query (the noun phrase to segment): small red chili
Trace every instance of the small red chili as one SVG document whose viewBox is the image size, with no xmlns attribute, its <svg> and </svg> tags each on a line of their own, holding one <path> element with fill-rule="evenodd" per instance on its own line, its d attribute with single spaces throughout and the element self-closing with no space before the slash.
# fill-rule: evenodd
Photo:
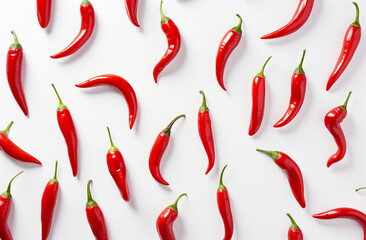
<svg viewBox="0 0 366 240">
<path fill-rule="evenodd" d="M 83 0 L 80 6 L 81 20 L 81 28 L 78 34 L 70 44 L 65 48 L 58 53 L 51 56 L 52 59 L 62 58 L 70 55 L 76 52 L 77 51 L 85 44 L 92 34 L 94 29 L 95 21 L 94 10 L 92 4 L 88 1 L 90 0 Z"/>
<path fill-rule="evenodd" d="M 42 235 L 42 240 L 47 240 L 51 229 L 55 206 L 58 194 L 59 184 L 57 177 L 57 173 L 58 161 L 56 161 L 55 167 L 54 178 L 50 179 L 45 188 L 42 196 L 41 207 L 41 213 Z"/>
<path fill-rule="evenodd" d="M 294 196 L 302 208 L 305 208 L 306 206 L 304 195 L 304 186 L 303 179 L 301 171 L 299 167 L 294 160 L 284 153 L 279 151 L 269 151 L 258 149 L 256 149 L 257 151 L 265 153 L 272 157 L 275 163 L 282 169 L 286 172 L 291 189 Z"/>
<path fill-rule="evenodd" d="M 42 28 L 46 28 L 48 25 L 50 21 L 51 16 L 52 0 L 37 0 L 37 15 L 39 23 Z"/>
<path fill-rule="evenodd" d="M 178 215 L 178 210 L 177 206 L 179 199 L 183 196 L 188 196 L 186 195 L 188 194 L 184 193 L 180 195 L 179 195 L 177 199 L 174 202 L 174 203 L 165 208 L 159 215 L 156 222 L 157 231 L 161 240 L 175 240 L 175 238 L 173 228 L 174 221 L 177 219 Z"/>
<path fill-rule="evenodd" d="M 275 124 L 274 125 L 275 128 L 282 127 L 288 124 L 297 114 L 301 108 L 302 105 L 305 97 L 306 89 L 306 76 L 302 66 L 306 51 L 306 49 L 304 49 L 301 61 L 297 68 L 295 70 L 292 76 L 291 85 L 291 94 L 288 108 L 287 110 L 281 119 Z"/>
<path fill-rule="evenodd" d="M 295 221 L 289 213 L 287 213 L 287 215 L 290 219 L 292 224 L 289 229 L 288 232 L 288 240 L 303 240 L 303 234 L 301 230 L 298 225 L 297 225 Z"/>
<path fill-rule="evenodd" d="M 344 37 L 341 53 L 338 59 L 335 67 L 329 78 L 327 83 L 326 90 L 328 91 L 338 79 L 347 67 L 351 60 L 357 48 L 361 38 L 361 29 L 359 21 L 359 8 L 357 3 L 353 2 L 356 8 L 356 16 L 354 21 L 349 27 Z"/>
<path fill-rule="evenodd" d="M 171 129 L 174 123 L 180 118 L 186 116 L 183 114 L 178 116 L 171 121 L 166 128 L 161 131 L 157 137 L 152 147 L 149 158 L 149 169 L 152 176 L 156 181 L 164 185 L 169 185 L 169 183 L 165 181 L 161 175 L 160 170 L 160 165 L 161 159 L 168 145 L 170 139 Z"/>
<path fill-rule="evenodd" d="M 137 20 L 137 14 L 138 0 L 125 0 L 125 5 L 127 13 L 128 16 L 132 24 L 133 23 L 136 27 L 140 27 Z"/>
<path fill-rule="evenodd" d="M 68 150 L 69 159 L 72 170 L 73 176 L 76 177 L 78 172 L 78 141 L 76 132 L 74 124 L 69 110 L 63 103 L 54 85 L 55 84 L 51 84 L 59 100 L 59 105 L 57 109 L 57 119 L 59 127 L 64 137 Z"/>
<path fill-rule="evenodd" d="M 328 130 L 332 135 L 338 147 L 338 148 L 337 152 L 332 155 L 329 159 L 327 163 L 328 168 L 333 164 L 341 160 L 342 160 L 346 153 L 346 140 L 342 129 L 340 125 L 340 124 L 345 118 L 347 114 L 347 106 L 350 96 L 352 92 L 350 91 L 346 100 L 344 104 L 336 107 L 329 111 L 326 115 L 324 119 L 325 126 L 326 126 Z"/>
<path fill-rule="evenodd" d="M 242 24 L 242 20 L 241 15 L 237 14 L 235 15 L 239 18 L 239 22 L 238 25 L 229 30 L 224 36 L 220 42 L 216 58 L 216 77 L 218 82 L 222 89 L 226 91 L 226 89 L 224 85 L 224 72 L 227 60 L 233 51 L 237 46 L 239 44 L 242 34 L 242 30 L 241 28 Z"/>
</svg>

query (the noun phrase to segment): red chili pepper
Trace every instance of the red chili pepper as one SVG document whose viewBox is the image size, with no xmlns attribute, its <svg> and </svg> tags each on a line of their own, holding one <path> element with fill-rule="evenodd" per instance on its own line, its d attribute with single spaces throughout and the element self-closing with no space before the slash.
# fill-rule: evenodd
<svg viewBox="0 0 366 240">
<path fill-rule="evenodd" d="M 338 147 L 338 148 L 337 152 L 330 157 L 327 163 L 328 168 L 333 164 L 341 160 L 342 160 L 346 153 L 346 140 L 342 129 L 340 125 L 340 124 L 345 118 L 347 114 L 347 106 L 350 96 L 352 92 L 350 91 L 346 100 L 344 104 L 334 108 L 327 113 L 324 119 L 325 126 L 326 126 L 329 131 L 332 135 Z"/>
<path fill-rule="evenodd" d="M 263 66 L 260 72 L 254 77 L 252 85 L 252 102 L 253 102 L 252 106 L 251 119 L 248 133 L 251 137 L 252 136 L 258 131 L 261 125 L 264 113 L 265 103 L 265 81 L 264 70 L 266 65 L 271 58 L 273 56 L 270 56 L 266 61 Z"/>
<path fill-rule="evenodd" d="M 15 32 L 11 31 L 14 37 L 14 42 L 10 46 L 7 55 L 7 62 L 6 69 L 9 86 L 11 90 L 13 95 L 19 106 L 25 115 L 28 116 L 28 110 L 26 101 L 23 90 L 22 83 L 22 74 L 23 50 L 21 45 L 18 40 Z"/>
<path fill-rule="evenodd" d="M 9 130 L 13 123 L 13 121 L 11 121 L 4 131 L 0 131 L 0 148 L 5 154 L 14 159 L 20 161 L 24 162 L 35 163 L 41 165 L 42 165 L 42 163 L 34 157 L 26 152 L 20 148 L 13 142 L 11 141 L 7 135 Z"/>
<path fill-rule="evenodd" d="M 269 151 L 258 149 L 256 149 L 257 151 L 265 153 L 271 156 L 277 165 L 286 172 L 291 189 L 294 196 L 302 208 L 305 208 L 306 206 L 304 195 L 304 188 L 303 179 L 301 171 L 299 167 L 294 160 L 284 153 L 279 151 Z"/>
<path fill-rule="evenodd" d="M 354 21 L 349 27 L 344 37 L 341 53 L 338 59 L 335 67 L 328 80 L 326 88 L 326 91 L 328 91 L 338 79 L 347 67 L 353 56 L 357 48 L 361 38 L 361 29 L 359 21 L 359 8 L 356 2 L 353 2 L 356 8 L 356 16 Z"/>
<path fill-rule="evenodd" d="M 62 58 L 70 55 L 76 52 L 77 51 L 85 44 L 92 34 L 94 29 L 95 21 L 94 10 L 92 4 L 88 1 L 90 0 L 83 0 L 80 6 L 81 20 L 81 28 L 78 34 L 70 44 L 65 48 L 58 53 L 51 56 L 52 59 Z"/>
<path fill-rule="evenodd" d="M 136 27 L 140 27 L 137 20 L 137 14 L 138 0 L 125 0 L 125 3 L 127 14 L 130 20 Z"/>
<path fill-rule="evenodd" d="M 63 103 L 54 85 L 55 84 L 51 84 L 59 100 L 59 105 L 57 109 L 57 119 L 59 127 L 64 137 L 68 150 L 69 159 L 72 170 L 73 176 L 76 177 L 78 172 L 78 141 L 76 132 L 74 124 L 69 110 Z"/>
<path fill-rule="evenodd" d="M 168 17 L 166 17 L 163 13 L 162 9 L 162 5 L 163 1 L 161 0 L 160 6 L 161 26 L 161 27 L 163 31 L 166 36 L 168 44 L 168 48 L 165 53 L 161 59 L 156 65 L 153 71 L 153 75 L 155 83 L 157 83 L 157 79 L 160 74 L 169 63 L 173 60 L 180 50 L 181 40 L 180 34 L 178 29 L 174 22 Z"/>
<path fill-rule="evenodd" d="M 183 193 L 176 199 L 174 203 L 165 208 L 159 215 L 156 222 L 156 225 L 159 236 L 161 240 L 175 240 L 175 238 L 173 230 L 173 225 L 178 216 L 178 210 L 177 206 L 179 199 L 183 196 L 187 196 L 187 194 Z"/>
<path fill-rule="evenodd" d="M 222 89 L 226 90 L 223 79 L 226 63 L 229 57 L 235 48 L 236 48 L 240 41 L 242 34 L 242 30 L 241 28 L 242 24 L 242 20 L 241 15 L 237 14 L 235 15 L 239 18 L 239 22 L 238 25 L 229 30 L 224 36 L 220 42 L 216 58 L 216 74 L 217 80 Z"/>
<path fill-rule="evenodd" d="M 56 161 L 54 176 L 52 179 L 50 179 L 45 188 L 43 194 L 41 204 L 41 212 L 42 234 L 42 240 L 47 240 L 51 229 L 55 206 L 58 194 L 59 184 L 57 177 L 57 173 L 58 161 Z"/>
<path fill-rule="evenodd" d="M 233 217 L 232 215 L 229 197 L 228 192 L 226 187 L 223 183 L 223 174 L 227 166 L 228 165 L 225 165 L 221 172 L 219 186 L 217 192 L 217 202 L 220 214 L 222 218 L 224 225 L 225 231 L 225 235 L 223 239 L 224 240 L 229 240 L 232 238 L 234 227 Z"/>
<path fill-rule="evenodd" d="M 46 28 L 48 25 L 50 21 L 51 16 L 52 0 L 37 0 L 37 15 L 39 23 L 42 28 Z"/>
<path fill-rule="evenodd" d="M 129 201 L 130 199 L 130 195 L 127 181 L 126 176 L 126 168 L 123 157 L 121 153 L 118 148 L 114 146 L 111 136 L 110 131 L 108 126 L 107 128 L 111 145 L 106 156 L 107 164 L 109 171 L 117 186 L 119 190 L 121 195 L 125 201 Z"/>
<path fill-rule="evenodd" d="M 303 234 L 301 230 L 298 225 L 297 225 L 295 221 L 289 213 L 287 213 L 287 215 L 290 219 L 292 223 L 288 231 L 288 240 L 303 240 Z"/>
<path fill-rule="evenodd" d="M 87 219 L 88 221 L 92 231 L 96 239 L 97 240 L 108 240 L 108 234 L 104 216 L 102 211 L 98 205 L 97 203 L 92 197 L 90 189 L 90 185 L 92 182 L 92 180 L 89 180 L 87 186 L 87 194 L 86 213 Z"/>
<path fill-rule="evenodd" d="M 314 0 L 300 0 L 299 4 L 291 20 L 286 25 L 275 31 L 266 35 L 262 36 L 261 39 L 270 39 L 282 37 L 290 34 L 297 31 L 299 29 L 305 24 L 309 17 L 313 8 Z"/>
<path fill-rule="evenodd" d="M 7 222 L 10 212 L 12 200 L 12 196 L 10 192 L 11 185 L 13 180 L 24 171 L 21 171 L 11 179 L 9 183 L 6 191 L 0 195 L 0 239 L 5 240 L 11 240 L 13 239 Z"/>
<path fill-rule="evenodd" d="M 203 97 L 203 101 L 198 113 L 198 129 L 199 135 L 205 150 L 208 157 L 208 166 L 206 171 L 205 174 L 209 173 L 213 167 L 215 162 L 215 152 L 214 141 L 212 132 L 211 121 L 209 113 L 209 110 L 206 104 L 206 98 L 204 93 L 201 89 L 200 93 L 201 93 Z"/>
<path fill-rule="evenodd" d="M 161 175 L 160 170 L 160 165 L 161 159 L 168 145 L 170 139 L 171 129 L 174 123 L 180 118 L 186 116 L 183 114 L 178 116 L 171 121 L 166 128 L 161 131 L 157 137 L 153 145 L 150 153 L 149 162 L 149 167 L 151 174 L 156 181 L 164 185 L 169 185 L 169 183 L 165 181 Z"/>
<path fill-rule="evenodd" d="M 284 115 L 283 116 L 273 127 L 278 128 L 278 127 L 282 127 L 288 124 L 296 116 L 300 109 L 303 103 L 305 97 L 306 87 L 306 78 L 305 73 L 302 67 L 302 66 L 306 51 L 306 49 L 304 49 L 302 58 L 300 63 L 293 73 L 291 83 L 291 94 L 288 108 Z"/>
<path fill-rule="evenodd" d="M 121 93 L 125 97 L 129 110 L 129 126 L 131 130 L 133 126 L 137 115 L 137 101 L 135 92 L 131 85 L 124 79 L 122 77 L 112 74 L 105 74 L 103 75 L 97 76 L 83 82 L 75 85 L 76 87 L 83 88 L 98 87 L 96 86 L 108 85 L 113 87 Z"/>
</svg>

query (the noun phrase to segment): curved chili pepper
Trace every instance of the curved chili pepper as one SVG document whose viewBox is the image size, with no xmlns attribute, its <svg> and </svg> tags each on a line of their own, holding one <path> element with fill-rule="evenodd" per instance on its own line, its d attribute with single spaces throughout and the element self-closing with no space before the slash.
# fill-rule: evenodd
<svg viewBox="0 0 366 240">
<path fill-rule="evenodd" d="M 7 55 L 7 61 L 6 70 L 9 86 L 14 97 L 19 106 L 25 115 L 28 116 L 28 110 L 26 101 L 23 90 L 22 83 L 23 50 L 21 45 L 18 40 L 15 32 L 11 31 L 14 37 L 14 42 L 10 46 Z"/>
<path fill-rule="evenodd" d="M 153 71 L 153 75 L 155 83 L 157 83 L 157 79 L 160 74 L 169 63 L 173 60 L 180 50 L 181 40 L 180 34 L 178 29 L 174 22 L 163 14 L 162 7 L 163 0 L 161 0 L 160 6 L 161 26 L 162 30 L 166 36 L 168 44 L 168 48 L 165 53 L 161 59 L 156 65 Z"/>
<path fill-rule="evenodd" d="M 361 29 L 359 21 L 359 8 L 356 2 L 353 2 L 356 8 L 356 16 L 354 21 L 349 27 L 344 37 L 341 53 L 337 61 L 336 65 L 329 78 L 327 83 L 326 90 L 327 91 L 329 90 L 338 79 L 347 67 L 351 60 L 357 48 L 361 38 Z"/>
<path fill-rule="evenodd" d="M 304 195 L 304 188 L 303 179 L 301 171 L 299 167 L 294 160 L 284 153 L 279 151 L 269 151 L 258 149 L 256 149 L 257 151 L 265 153 L 272 157 L 275 163 L 282 169 L 286 172 L 291 189 L 294 196 L 302 208 L 305 208 L 306 206 Z"/>
<path fill-rule="evenodd" d="M 39 23 L 42 28 L 46 28 L 48 25 L 50 21 L 51 16 L 52 0 L 37 0 L 37 15 Z"/>
<path fill-rule="evenodd" d="M 81 28 L 78 34 L 70 44 L 65 48 L 58 53 L 51 56 L 51 58 L 56 59 L 65 57 L 70 55 L 76 52 L 77 51 L 85 44 L 92 34 L 94 29 L 95 21 L 94 10 L 92 5 L 89 0 L 83 0 L 80 6 L 81 20 Z"/>
<path fill-rule="evenodd" d="M 287 215 L 290 219 L 292 224 L 289 229 L 288 232 L 288 240 L 303 240 L 303 234 L 301 230 L 298 225 L 297 225 L 295 221 L 289 213 L 287 213 Z"/>
<path fill-rule="evenodd" d="M 127 13 L 128 16 L 132 24 L 134 24 L 136 27 L 140 27 L 137 20 L 137 14 L 138 0 L 125 0 L 125 5 Z"/>
<path fill-rule="evenodd" d="M 297 31 L 299 29 L 305 24 L 309 17 L 313 8 L 314 0 L 300 0 L 299 4 L 291 20 L 286 25 L 275 31 L 266 35 L 262 36 L 261 39 L 270 39 L 282 37 L 290 34 Z"/>
<path fill-rule="evenodd" d="M 10 212 L 12 200 L 12 196 L 10 192 L 12 181 L 19 175 L 24 171 L 21 171 L 11 179 L 9 183 L 6 191 L 0 195 L 0 239 L 5 240 L 11 240 L 13 239 L 7 222 Z"/>
<path fill-rule="evenodd" d="M 91 229 L 94 235 L 96 240 L 108 240 L 108 234 L 104 216 L 102 211 L 100 207 L 99 207 L 97 203 L 92 197 L 90 189 L 90 185 L 92 182 L 92 180 L 89 180 L 87 186 L 87 201 L 85 211 L 86 209 L 86 215 Z"/>
<path fill-rule="evenodd" d="M 334 108 L 327 113 L 324 119 L 325 126 L 326 126 L 328 130 L 332 135 L 338 147 L 338 148 L 337 152 L 332 155 L 329 159 L 327 163 L 328 168 L 333 164 L 341 160 L 342 160 L 346 153 L 346 140 L 342 129 L 340 125 L 340 124 L 345 118 L 347 114 L 347 106 L 350 96 L 352 92 L 350 91 L 346 100 L 344 104 Z"/>
<path fill-rule="evenodd" d="M 64 137 L 68 150 L 69 159 L 72 170 L 73 176 L 76 177 L 78 172 L 78 141 L 76 132 L 74 124 L 69 110 L 63 103 L 54 85 L 55 84 L 51 84 L 57 96 L 59 101 L 59 105 L 57 109 L 57 119 L 59 127 Z"/>
<path fill-rule="evenodd" d="M 121 93 L 125 98 L 128 106 L 129 112 L 129 126 L 131 130 L 133 126 L 137 115 L 137 101 L 135 92 L 131 85 L 124 79 L 122 77 L 112 74 L 103 74 L 105 75 L 100 75 L 92 78 L 81 83 L 75 85 L 76 87 L 83 88 L 87 88 L 100 86 L 105 85 L 109 85 L 113 87 Z"/>
<path fill-rule="evenodd" d="M 43 194 L 41 204 L 41 212 L 42 234 L 42 240 L 47 240 L 51 229 L 55 206 L 58 194 L 59 184 L 57 177 L 57 173 L 58 161 L 56 161 L 55 167 L 54 178 L 50 179 L 45 188 Z"/>
<path fill-rule="evenodd" d="M 305 73 L 302 67 L 302 66 L 306 51 L 306 49 L 304 49 L 301 61 L 297 68 L 295 70 L 292 76 L 291 85 L 291 94 L 288 108 L 284 115 L 283 116 L 273 127 L 278 128 L 278 127 L 282 127 L 288 124 L 297 114 L 301 108 L 302 105 L 305 97 L 306 87 L 306 78 Z"/>
<path fill-rule="evenodd" d="M 130 199 L 130 195 L 127 181 L 126 176 L 126 168 L 123 157 L 121 153 L 118 148 L 114 146 L 111 136 L 110 131 L 108 126 L 107 128 L 109 137 L 111 145 L 106 156 L 107 164 L 109 171 L 117 186 L 119 190 L 121 195 L 125 201 L 129 201 Z"/>
<path fill-rule="evenodd" d="M 41 165 L 42 165 L 42 163 L 34 157 L 20 148 L 13 142 L 11 141 L 7 135 L 9 130 L 13 123 L 13 121 L 11 121 L 4 131 L 0 131 L 0 148 L 5 154 L 14 159 L 20 161 L 24 162 L 35 163 Z"/>
<path fill-rule="evenodd" d="M 254 77 L 252 85 L 252 103 L 253 101 L 252 107 L 250 124 L 248 133 L 251 137 L 252 136 L 258 131 L 261 125 L 263 119 L 265 104 L 265 80 L 264 71 L 265 67 L 268 62 L 272 57 L 271 55 L 266 61 L 263 66 L 260 72 Z"/>
<path fill-rule="evenodd" d="M 156 181 L 164 185 L 169 185 L 169 183 L 165 181 L 161 175 L 160 170 L 160 165 L 161 159 L 168 145 L 170 139 L 171 129 L 174 123 L 180 118 L 186 116 L 183 114 L 178 116 L 171 121 L 166 128 L 161 131 L 157 137 L 152 147 L 149 158 L 149 169 L 151 174 Z"/>
<path fill-rule="evenodd" d="M 226 89 L 224 85 L 224 79 L 223 79 L 226 63 L 229 57 L 235 48 L 236 48 L 240 41 L 242 34 L 242 30 L 241 28 L 242 24 L 242 20 L 241 15 L 237 14 L 235 15 L 239 18 L 239 22 L 238 25 L 229 30 L 224 36 L 220 42 L 216 58 L 216 77 L 218 82 L 222 89 L 226 91 Z"/>
<path fill-rule="evenodd" d="M 206 98 L 204 93 L 201 89 L 200 93 L 201 93 L 203 97 L 203 101 L 198 113 L 198 130 L 200 138 L 205 150 L 208 157 L 208 166 L 206 171 L 205 174 L 209 173 L 213 167 L 215 162 L 215 152 L 214 141 L 212 132 L 211 121 L 209 113 L 209 110 L 206 104 Z"/>
<path fill-rule="evenodd" d="M 184 193 L 180 195 L 179 195 L 177 199 L 174 202 L 174 203 L 165 208 L 159 215 L 156 222 L 157 231 L 161 240 L 175 240 L 175 238 L 173 230 L 173 225 L 178 216 L 178 210 L 177 206 L 179 199 L 183 196 L 188 196 L 186 195 L 188 194 Z"/>
</svg>

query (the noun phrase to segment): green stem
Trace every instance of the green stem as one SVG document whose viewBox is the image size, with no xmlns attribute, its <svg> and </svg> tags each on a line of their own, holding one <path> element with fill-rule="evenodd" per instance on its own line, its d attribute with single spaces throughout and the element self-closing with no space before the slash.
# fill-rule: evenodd
<svg viewBox="0 0 366 240">
<path fill-rule="evenodd" d="M 355 26 L 360 27 L 359 18 L 359 8 L 357 3 L 356 2 L 352 2 L 356 8 L 356 16 L 354 21 L 351 25 Z"/>
<path fill-rule="evenodd" d="M 83 0 L 81 4 L 82 5 L 92 5 L 90 1 L 88 0 Z"/>
<path fill-rule="evenodd" d="M 55 167 L 54 176 L 50 181 L 50 182 L 58 184 L 59 183 L 57 177 L 58 162 L 56 159 Z"/>
<path fill-rule="evenodd" d="M 271 55 L 270 57 L 267 58 L 269 59 L 267 59 L 262 67 L 261 71 L 256 75 L 263 78 L 265 78 L 264 74 L 264 70 L 268 62 L 272 57 Z"/>
<path fill-rule="evenodd" d="M 256 150 L 260 152 L 261 152 L 265 153 L 269 155 L 274 159 L 272 160 L 277 160 L 279 156 L 279 153 L 281 152 L 277 151 L 270 151 L 259 149 L 257 148 Z"/>
<path fill-rule="evenodd" d="M 295 70 L 294 73 L 299 74 L 305 74 L 305 73 L 302 67 L 306 51 L 306 49 L 304 49 L 303 52 L 303 54 L 300 62 L 298 66 Z"/>
<path fill-rule="evenodd" d="M 358 192 L 358 191 L 366 189 L 366 187 L 360 187 L 362 188 L 358 188 L 354 191 Z"/>
<path fill-rule="evenodd" d="M 97 203 L 97 201 L 96 203 L 92 197 L 90 187 L 91 182 L 92 184 L 92 180 L 89 180 L 87 184 L 87 200 L 86 207 L 90 207 L 88 208 L 95 206 L 99 205 Z"/>
<path fill-rule="evenodd" d="M 240 15 L 238 14 L 235 15 L 239 18 L 239 22 L 238 25 L 232 28 L 232 30 L 233 30 L 239 34 L 242 34 L 242 28 L 241 30 L 242 23 L 242 19 Z"/>
<path fill-rule="evenodd" d="M 15 122 L 11 121 L 7 127 L 2 131 L 0 131 L 1 132 L 5 134 L 6 135 L 8 135 L 8 132 L 10 128 L 13 124 Z"/>
<path fill-rule="evenodd" d="M 59 101 L 59 105 L 57 109 L 57 111 L 67 108 L 63 103 L 58 93 L 58 92 L 55 87 L 53 83 L 51 84 L 56 94 Z"/>
<path fill-rule="evenodd" d="M 219 185 L 218 189 L 220 190 L 224 189 L 222 190 L 226 190 L 227 189 L 225 185 L 223 183 L 223 174 L 228 165 L 227 163 L 222 170 L 220 176 Z"/>
<path fill-rule="evenodd" d="M 177 199 L 173 202 L 174 203 L 168 206 L 168 207 L 177 212 L 178 212 L 178 208 L 177 207 L 178 201 L 179 201 L 181 197 L 186 196 L 188 195 L 186 193 L 182 193 L 184 194 L 179 195 Z"/>
<path fill-rule="evenodd" d="M 203 99 L 202 104 L 200 108 L 198 109 L 201 111 L 209 111 L 209 110 L 206 104 L 206 98 L 204 93 L 201 89 L 200 91 L 199 91 L 201 95 L 202 93 Z"/>
<path fill-rule="evenodd" d="M 5 198 L 11 198 L 12 196 L 10 192 L 11 188 L 11 185 L 14 179 L 22 173 L 24 172 L 22 171 L 20 172 L 13 177 L 10 181 L 7 188 L 6 192 L 2 193 L 2 196 Z"/>
<path fill-rule="evenodd" d="M 107 129 L 110 141 L 111 146 L 109 150 L 107 151 L 109 152 L 118 151 L 119 149 L 118 148 L 114 146 L 111 135 L 109 127 L 107 125 Z"/>
<path fill-rule="evenodd" d="M 182 114 L 176 117 L 170 122 L 166 128 L 161 131 L 167 136 L 170 136 L 171 130 L 172 127 L 175 122 L 179 119 L 186 116 L 184 115 L 186 114 Z"/>
<path fill-rule="evenodd" d="M 290 227 L 290 229 L 300 229 L 298 225 L 297 225 L 295 221 L 289 213 L 287 213 L 287 215 L 290 219 L 292 224 Z"/>
<path fill-rule="evenodd" d="M 352 91 L 349 91 L 349 93 L 346 100 L 345 100 L 344 104 L 340 106 L 343 110 L 347 112 L 347 107 L 349 99 L 352 93 Z"/>
<path fill-rule="evenodd" d="M 22 47 L 18 40 L 17 36 L 14 30 L 11 31 L 11 32 L 14 38 L 14 42 L 11 44 L 10 48 L 13 48 L 22 49 Z"/>
<path fill-rule="evenodd" d="M 161 25 L 168 21 L 170 18 L 166 17 L 163 12 L 162 8 L 163 0 L 161 0 L 160 7 L 160 11 L 161 21 Z"/>
</svg>

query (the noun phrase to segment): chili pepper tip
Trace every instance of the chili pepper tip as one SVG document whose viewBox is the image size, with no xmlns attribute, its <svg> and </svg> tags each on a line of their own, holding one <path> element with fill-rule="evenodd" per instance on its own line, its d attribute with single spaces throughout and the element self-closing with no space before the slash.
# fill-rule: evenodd
<svg viewBox="0 0 366 240">
<path fill-rule="evenodd" d="M 177 207 L 178 201 L 179 201 L 181 197 L 186 196 L 188 195 L 185 193 L 182 194 L 180 194 L 177 198 L 173 203 L 174 204 L 169 205 L 169 209 L 170 208 L 175 211 L 178 212 L 178 208 Z"/>
<path fill-rule="evenodd" d="M 301 229 L 299 227 L 293 218 L 288 212 L 287 215 L 290 219 L 292 224 L 290 227 L 290 229 Z"/>
<path fill-rule="evenodd" d="M 356 8 L 356 14 L 355 19 L 353 23 L 351 25 L 355 26 L 360 27 L 359 18 L 359 8 L 357 3 L 356 2 L 352 2 L 353 4 Z"/>
<path fill-rule="evenodd" d="M 223 174 L 228 165 L 227 163 L 223 168 L 220 175 L 219 185 L 218 189 L 220 190 L 221 189 L 225 190 L 227 189 L 225 185 L 223 183 Z"/>
<path fill-rule="evenodd" d="M 347 107 L 349 99 L 352 93 L 352 91 L 349 91 L 347 98 L 344 103 L 344 104 L 340 106 L 343 110 L 347 112 Z"/>
</svg>

